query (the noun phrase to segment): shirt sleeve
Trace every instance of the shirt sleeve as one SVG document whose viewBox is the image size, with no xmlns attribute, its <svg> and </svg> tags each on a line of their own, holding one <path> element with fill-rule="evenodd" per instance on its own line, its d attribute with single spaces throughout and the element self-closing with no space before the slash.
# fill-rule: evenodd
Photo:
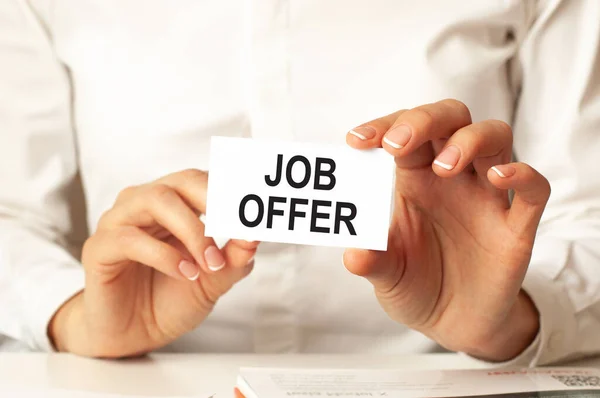
<svg viewBox="0 0 600 398">
<path fill-rule="evenodd" d="M 600 353 L 600 170 L 599 163 L 600 152 L 600 2 L 593 0 L 575 1 L 539 1 L 529 29 L 523 39 L 513 72 L 519 97 L 514 120 L 514 145 L 516 158 L 531 165 L 543 174 L 551 183 L 552 193 L 539 228 L 528 271 L 523 286 L 539 310 L 541 328 L 534 342 L 519 357 L 498 366 L 535 366 L 571 360 Z"/>
<path fill-rule="evenodd" d="M 1 0 L 0 5 L 0 335 L 17 340 L 36 350 L 52 350 L 47 334 L 48 322 L 61 304 L 84 287 L 83 269 L 70 249 L 71 237 L 76 230 L 73 220 L 73 207 L 67 198 L 74 196 L 77 179 L 77 163 L 73 130 L 71 120 L 71 92 L 67 71 L 56 59 L 47 31 L 27 2 L 19 0 Z"/>
</svg>

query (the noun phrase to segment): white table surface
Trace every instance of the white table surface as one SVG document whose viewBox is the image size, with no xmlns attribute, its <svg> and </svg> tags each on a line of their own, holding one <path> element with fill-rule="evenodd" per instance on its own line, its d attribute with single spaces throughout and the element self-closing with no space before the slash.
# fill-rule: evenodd
<svg viewBox="0 0 600 398">
<path fill-rule="evenodd" d="M 185 354 L 156 354 L 136 359 L 122 360 L 96 360 L 64 354 L 0 353 L 0 385 L 9 386 L 48 387 L 82 391 L 147 396 L 196 396 L 200 393 L 216 393 L 215 398 L 231 397 L 233 388 L 239 367 L 246 366 L 289 367 L 380 368 L 413 369 L 443 369 L 454 368 L 458 369 L 483 367 L 482 364 L 456 354 L 432 354 L 397 356 L 351 355 L 231 355 Z M 567 365 L 596 367 L 600 369 L 600 357 Z"/>
</svg>

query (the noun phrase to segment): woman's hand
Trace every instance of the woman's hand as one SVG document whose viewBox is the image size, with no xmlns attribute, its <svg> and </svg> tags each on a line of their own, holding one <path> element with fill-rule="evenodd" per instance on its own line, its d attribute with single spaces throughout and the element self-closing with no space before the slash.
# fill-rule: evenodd
<svg viewBox="0 0 600 398">
<path fill-rule="evenodd" d="M 353 273 L 366 277 L 374 286 L 378 299 L 391 318 L 425 334 L 450 350 L 461 351 L 489 360 L 503 361 L 516 356 L 532 342 L 539 328 L 538 313 L 531 300 L 520 288 L 529 263 L 537 227 L 550 193 L 549 182 L 527 164 L 510 162 L 512 153 L 512 132 L 507 124 L 495 119 L 472 124 L 470 113 L 465 105 L 455 100 L 446 100 L 393 114 L 365 124 L 348 133 L 346 142 L 354 148 L 365 149 L 383 146 L 397 160 L 395 202 L 387 252 L 348 249 L 344 255 L 345 266 Z M 511 205 L 507 189 L 514 189 L 515 195 Z"/>
<path fill-rule="evenodd" d="M 85 289 L 62 307 L 57 313 L 50 325 L 49 333 L 58 349 L 82 355 L 100 357 L 120 357 L 141 354 L 166 345 L 200 324 L 211 311 L 217 299 L 251 271 L 257 243 L 234 240 L 229 241 L 223 249 L 219 250 L 212 239 L 204 236 L 204 226 L 198 216 L 205 211 L 207 180 L 207 173 L 196 170 L 188 170 L 167 176 L 150 184 L 127 188 L 120 193 L 113 208 L 102 216 L 95 234 L 89 238 L 84 247 L 82 259 L 86 274 Z"/>
</svg>

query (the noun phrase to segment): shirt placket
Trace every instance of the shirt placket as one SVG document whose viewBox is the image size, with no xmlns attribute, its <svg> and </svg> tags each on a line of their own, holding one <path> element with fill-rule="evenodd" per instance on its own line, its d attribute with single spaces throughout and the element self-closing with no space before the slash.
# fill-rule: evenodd
<svg viewBox="0 0 600 398">
<path fill-rule="evenodd" d="M 290 70 L 290 9 L 289 0 L 246 0 L 246 64 L 244 69 L 246 74 L 246 99 L 247 109 L 251 122 L 252 138 L 261 139 L 294 140 Z M 275 244 L 263 244 L 257 258 L 257 264 L 254 271 L 256 310 L 254 325 L 254 351 L 260 353 L 293 352 L 298 350 L 298 332 L 293 300 L 294 282 L 297 271 L 297 251 L 294 246 Z"/>
</svg>

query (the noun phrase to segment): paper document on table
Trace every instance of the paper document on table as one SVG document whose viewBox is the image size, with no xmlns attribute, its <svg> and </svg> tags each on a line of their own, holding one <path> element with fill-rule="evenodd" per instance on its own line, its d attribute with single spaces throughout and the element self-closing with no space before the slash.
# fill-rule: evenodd
<svg viewBox="0 0 600 398">
<path fill-rule="evenodd" d="M 381 370 L 291 369 L 241 368 L 238 378 L 238 389 L 247 398 L 332 397 L 385 397 L 389 398 L 424 397 L 484 397 L 489 398 L 572 397 L 600 398 L 600 369 L 568 368 L 550 368 L 507 370 L 450 370 L 428 371 Z"/>
<path fill-rule="evenodd" d="M 14 386 L 0 386 L 0 397 L 21 398 L 96 398 L 142 398 L 147 396 L 137 395 L 126 395 L 90 392 L 52 388 L 46 388 L 48 389 Z M 219 398 L 216 394 L 199 393 L 193 395 L 193 398 Z M 166 398 L 185 398 L 182 396 L 169 396 Z"/>
</svg>

